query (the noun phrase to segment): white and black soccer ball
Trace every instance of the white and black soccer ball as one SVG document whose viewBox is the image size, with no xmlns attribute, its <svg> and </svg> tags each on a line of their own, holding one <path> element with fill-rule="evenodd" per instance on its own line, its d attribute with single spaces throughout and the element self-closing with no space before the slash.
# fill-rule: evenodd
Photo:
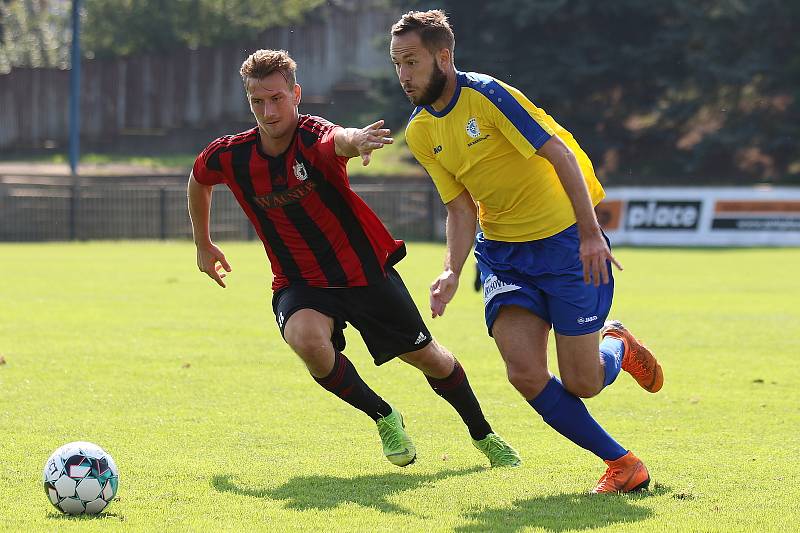
<svg viewBox="0 0 800 533">
<path fill-rule="evenodd" d="M 94 514 L 101 512 L 116 495 L 119 479 L 118 469 L 112 457 L 100 447 L 92 443 L 79 441 L 66 444 L 55 450 L 45 464 L 43 474 L 44 489 L 50 501 L 58 510 L 71 515 Z"/>
</svg>

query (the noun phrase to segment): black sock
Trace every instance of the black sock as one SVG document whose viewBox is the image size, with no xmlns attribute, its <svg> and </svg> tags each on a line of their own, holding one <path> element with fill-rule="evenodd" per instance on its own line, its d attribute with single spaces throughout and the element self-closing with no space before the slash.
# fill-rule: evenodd
<svg viewBox="0 0 800 533">
<path fill-rule="evenodd" d="M 354 407 L 362 411 L 375 420 L 391 414 L 391 407 L 363 381 L 354 367 L 344 354 L 337 352 L 335 356 L 334 366 L 330 374 L 323 378 L 314 378 L 321 386 Z"/>
<path fill-rule="evenodd" d="M 440 379 L 425 376 L 434 391 L 454 407 L 466 425 L 472 438 L 480 441 L 493 431 L 482 412 L 479 404 L 470 386 L 466 374 L 456 359 L 454 369 L 448 377 Z"/>
</svg>

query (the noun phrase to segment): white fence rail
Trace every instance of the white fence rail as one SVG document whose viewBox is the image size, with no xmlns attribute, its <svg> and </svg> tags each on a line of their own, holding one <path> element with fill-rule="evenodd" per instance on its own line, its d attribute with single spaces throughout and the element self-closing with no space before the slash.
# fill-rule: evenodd
<svg viewBox="0 0 800 533">
<path fill-rule="evenodd" d="M 107 239 L 176 239 L 191 238 L 191 227 L 187 212 L 185 184 L 94 183 L 72 184 L 67 180 L 33 183 L 29 180 L 12 183 L 0 181 L 0 241 L 37 241 Z M 395 185 L 353 185 L 356 191 L 380 217 L 397 238 L 421 240 L 438 240 L 443 233 L 444 209 L 433 187 L 427 184 L 399 184 Z M 219 240 L 243 240 L 256 238 L 255 232 L 228 189 L 224 187 L 215 187 L 212 205 L 212 235 Z"/>
<path fill-rule="evenodd" d="M 609 188 L 606 199 L 597 207 L 598 216 L 613 245 L 662 246 L 800 246 L 800 188 Z M 181 183 L 146 184 L 93 182 L 78 184 L 63 180 L 0 182 L 0 241 L 35 241 L 83 239 L 181 239 L 192 237 L 186 207 L 185 186 Z M 443 241 L 445 210 L 430 182 L 393 182 L 378 184 L 354 184 L 354 188 L 398 238 Z M 212 207 L 212 233 L 219 240 L 255 239 L 255 233 L 228 189 L 216 187 Z"/>
</svg>

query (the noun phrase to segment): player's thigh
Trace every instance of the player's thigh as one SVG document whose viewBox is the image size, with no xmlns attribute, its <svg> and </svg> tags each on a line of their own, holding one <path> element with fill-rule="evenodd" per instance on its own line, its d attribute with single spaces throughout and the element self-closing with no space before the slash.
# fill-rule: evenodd
<svg viewBox="0 0 800 533">
<path fill-rule="evenodd" d="M 337 294 L 327 289 L 299 286 L 284 288 L 274 294 L 272 302 L 277 324 L 284 339 L 298 355 L 310 357 L 321 350 L 330 351 L 327 349 L 342 351 L 345 346 L 343 331 L 345 323 L 341 310 L 341 305 Z"/>
<path fill-rule="evenodd" d="M 539 270 L 536 264 L 538 254 L 530 253 L 533 246 L 529 243 L 512 243 L 485 239 L 481 232 L 476 239 L 475 254 L 481 274 L 483 288 L 485 321 L 489 335 L 494 337 L 493 328 L 501 309 L 513 307 L 523 308 L 550 324 L 550 320 L 546 295 L 536 284 L 535 276 L 530 272 Z M 510 313 L 506 312 L 506 320 L 516 320 L 516 318 L 508 319 Z"/>
<path fill-rule="evenodd" d="M 579 251 L 580 241 L 575 225 L 541 242 L 541 254 L 547 258 L 551 271 L 548 275 L 537 276 L 536 281 L 541 290 L 547 294 L 547 310 L 555 332 L 564 336 L 577 337 L 597 332 L 602 326 L 611 308 L 614 291 L 614 280 L 608 261 L 606 267 L 609 271 L 609 283 L 597 285 L 584 283 L 583 266 Z"/>
<path fill-rule="evenodd" d="M 547 347 L 550 324 L 540 317 L 525 308 L 515 305 L 504 305 L 499 310 L 492 327 L 493 336 L 507 368 L 509 380 L 519 390 L 525 395 L 525 391 L 539 393 L 535 389 L 541 390 L 546 384 L 550 377 L 547 365 Z"/>
<path fill-rule="evenodd" d="M 305 352 L 315 351 L 332 347 L 331 338 L 334 328 L 334 322 L 333 318 L 314 309 L 304 308 L 296 311 L 287 319 L 284 329 L 284 337 L 287 343 L 295 350 Z"/>
<path fill-rule="evenodd" d="M 288 318 L 284 330 L 284 338 L 296 354 L 301 358 L 311 374 L 318 379 L 330 374 L 335 364 L 335 349 L 332 339 L 335 329 L 335 322 L 333 318 L 313 309 L 304 308 L 296 311 Z"/>
<path fill-rule="evenodd" d="M 599 355 L 599 331 L 581 335 L 571 336 L 555 333 L 559 371 L 564 387 L 576 396 L 589 397 L 596 395 L 603 387 L 603 369 Z"/>
<path fill-rule="evenodd" d="M 397 272 L 390 267 L 387 271 L 387 278 L 381 282 L 371 286 L 348 289 L 346 295 L 347 319 L 360 333 L 376 364 L 380 365 L 396 357 L 424 349 L 431 341 L 432 337 L 405 285 Z"/>
</svg>

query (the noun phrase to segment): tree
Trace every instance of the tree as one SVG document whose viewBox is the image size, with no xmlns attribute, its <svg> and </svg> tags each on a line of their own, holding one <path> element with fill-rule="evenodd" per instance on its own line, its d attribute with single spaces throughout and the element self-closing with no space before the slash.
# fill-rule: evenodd
<svg viewBox="0 0 800 533">
<path fill-rule="evenodd" d="M 85 0 L 86 21 L 84 35 L 86 51 L 96 57 L 113 57 L 137 53 L 160 52 L 179 47 L 192 47 L 209 46 L 255 38 L 266 28 L 295 22 L 311 9 L 322 4 L 325 0 Z"/>
<path fill-rule="evenodd" d="M 575 133 L 607 179 L 623 182 L 644 177 L 669 182 L 703 179 L 734 182 L 743 180 L 800 181 L 800 153 L 796 148 L 800 122 L 800 45 L 793 32 L 800 18 L 800 3 L 775 0 L 674 0 L 667 2 L 568 0 L 506 0 L 500 3 L 471 0 L 442 0 L 456 34 L 456 64 L 465 69 L 486 72 L 518 87 Z"/>
<path fill-rule="evenodd" d="M 69 62 L 69 45 L 71 41 L 71 34 L 69 30 L 69 15 L 70 3 L 63 0 L 3 0 L 0 4 L 0 73 L 8 72 L 12 66 L 53 67 L 67 68 Z"/>
<path fill-rule="evenodd" d="M 326 0 L 84 0 L 82 8 L 82 46 L 85 57 L 114 57 L 142 53 L 164 52 L 172 48 L 210 46 L 255 38 L 266 28 L 297 21 L 307 12 L 322 4 Z M 0 72 L 6 72 L 13 66 L 68 68 L 69 63 L 69 49 L 71 42 L 70 13 L 72 4 L 71 0 L 0 0 Z"/>
</svg>

